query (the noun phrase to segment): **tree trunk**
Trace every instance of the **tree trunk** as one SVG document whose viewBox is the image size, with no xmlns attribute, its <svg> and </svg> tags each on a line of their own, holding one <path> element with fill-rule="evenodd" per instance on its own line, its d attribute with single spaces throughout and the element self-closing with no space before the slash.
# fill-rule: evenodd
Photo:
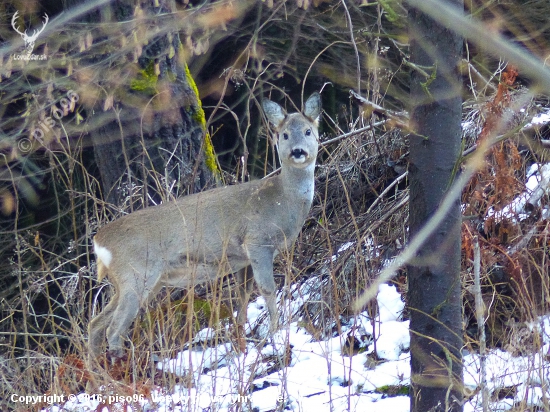
<svg viewBox="0 0 550 412">
<path fill-rule="evenodd" d="M 173 194 L 195 193 L 212 183 L 216 173 L 215 162 L 210 159 L 207 165 L 204 153 L 211 153 L 211 143 L 205 129 L 205 117 L 194 81 L 185 63 L 184 50 L 176 31 L 166 33 L 162 30 L 170 24 L 168 20 L 157 20 L 155 15 L 176 12 L 167 8 L 174 4 L 169 2 L 159 8 L 151 5 L 136 8 L 135 2 L 116 1 L 87 16 L 87 20 L 94 20 L 120 27 L 120 31 L 92 31 L 92 35 L 99 43 L 107 38 L 114 49 L 111 54 L 97 55 L 94 48 L 88 52 L 92 57 L 85 60 L 86 66 L 104 58 L 113 60 L 116 45 L 123 41 L 126 45 L 119 57 L 111 63 L 112 71 L 104 74 L 99 81 L 100 89 L 99 97 L 88 110 L 94 112 L 96 126 L 88 129 L 93 144 L 96 163 L 100 173 L 104 199 L 114 205 L 127 207 L 131 210 L 145 206 L 134 203 L 147 203 L 152 198 L 155 203 L 168 198 Z M 134 31 L 124 31 L 130 23 Z"/>
<path fill-rule="evenodd" d="M 458 199 L 442 223 L 428 240 L 408 268 L 411 342 L 411 412 L 446 411 L 462 411 L 462 309 L 460 267 L 461 260 L 460 242 L 461 211 Z M 415 133 L 410 140 L 410 238 L 414 237 L 435 212 L 452 183 L 461 146 L 461 84 L 458 68 L 462 53 L 462 37 L 438 25 L 435 21 L 412 8 L 409 13 L 411 61 L 414 67 L 411 76 L 411 126 Z M 456 5 L 463 5 L 462 0 L 452 0 Z"/>
</svg>

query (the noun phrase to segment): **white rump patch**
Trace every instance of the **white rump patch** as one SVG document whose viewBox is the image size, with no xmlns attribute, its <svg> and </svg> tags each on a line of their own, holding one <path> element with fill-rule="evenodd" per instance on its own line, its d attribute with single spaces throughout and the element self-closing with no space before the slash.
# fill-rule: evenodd
<svg viewBox="0 0 550 412">
<path fill-rule="evenodd" d="M 93 242 L 94 244 L 94 251 L 98 259 L 108 268 L 110 264 L 112 259 L 112 255 L 110 251 L 106 248 L 96 243 L 95 238 Z"/>
</svg>

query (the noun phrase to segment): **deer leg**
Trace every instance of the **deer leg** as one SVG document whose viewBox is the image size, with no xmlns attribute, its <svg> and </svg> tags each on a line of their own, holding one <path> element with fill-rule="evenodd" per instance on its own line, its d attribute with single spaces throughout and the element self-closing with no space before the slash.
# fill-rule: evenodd
<svg viewBox="0 0 550 412">
<path fill-rule="evenodd" d="M 126 294 L 121 296 L 121 299 L 124 303 L 117 308 L 114 313 L 110 324 L 106 331 L 109 351 L 110 354 L 118 358 L 122 357 L 124 350 L 123 340 L 132 323 L 137 316 L 140 308 L 139 302 L 137 294 Z"/>
<path fill-rule="evenodd" d="M 119 302 L 111 317 L 111 321 L 107 329 L 107 339 L 110 353 L 116 357 L 122 357 L 124 347 L 122 340 L 134 320 L 137 316 L 140 308 L 140 295 L 134 291 L 125 290 L 120 292 Z"/>
<path fill-rule="evenodd" d="M 141 275 L 147 271 L 136 271 L 127 276 L 117 276 L 117 296 L 118 294 L 117 304 L 111 316 L 111 320 L 106 332 L 109 348 L 109 352 L 116 357 L 121 357 L 124 349 L 123 341 L 126 337 L 126 333 L 137 316 L 141 306 L 154 296 L 154 292 L 159 290 L 160 271 L 150 268 L 150 273 L 159 275 L 149 277 Z"/>
<path fill-rule="evenodd" d="M 279 315 L 276 304 L 276 300 L 275 287 L 272 292 L 267 290 L 260 287 L 260 292 L 266 301 L 267 306 L 270 317 L 270 331 L 271 333 L 275 332 L 278 328 Z M 274 286 L 275 284 L 274 280 L 273 282 Z"/>
<path fill-rule="evenodd" d="M 100 348 L 105 339 L 105 332 L 112 319 L 113 312 L 118 305 L 118 293 L 115 293 L 108 305 L 104 308 L 102 312 L 95 316 L 89 324 L 89 347 L 90 353 L 93 357 L 97 357 L 100 352 Z"/>
<path fill-rule="evenodd" d="M 235 334 L 238 344 L 239 351 L 242 353 L 246 352 L 245 327 L 247 319 L 247 308 L 252 289 L 252 268 L 249 266 L 240 270 L 236 273 L 237 293 L 238 302 L 237 313 L 237 326 Z"/>
<path fill-rule="evenodd" d="M 253 280 L 252 274 L 252 270 L 251 265 L 240 270 L 236 273 L 237 289 L 238 298 L 237 319 L 237 325 L 244 327 L 247 320 L 247 308 L 250 297 L 252 290 Z"/>
<path fill-rule="evenodd" d="M 274 248 L 263 246 L 247 246 L 247 252 L 250 260 L 254 278 L 259 288 L 260 293 L 265 299 L 270 317 L 270 332 L 274 332 L 278 326 L 278 312 L 276 304 L 276 285 L 274 280 L 273 269 Z"/>
</svg>

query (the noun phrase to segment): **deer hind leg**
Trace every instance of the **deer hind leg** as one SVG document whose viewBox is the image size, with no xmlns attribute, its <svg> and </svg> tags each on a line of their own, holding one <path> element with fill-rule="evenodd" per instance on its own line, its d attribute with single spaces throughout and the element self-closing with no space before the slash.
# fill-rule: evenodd
<svg viewBox="0 0 550 412">
<path fill-rule="evenodd" d="M 127 276 L 119 276 L 117 284 L 117 304 L 112 313 L 110 323 L 106 331 L 110 354 L 117 357 L 121 357 L 123 353 L 124 347 L 123 341 L 126 337 L 127 332 L 138 314 L 141 306 L 153 297 L 154 292 L 158 291 L 160 274 L 151 276 L 144 276 L 145 271 L 140 272 L 132 270 L 130 273 L 126 272 Z M 150 273 L 160 273 L 151 269 Z"/>
<path fill-rule="evenodd" d="M 270 317 L 270 332 L 274 332 L 278 327 L 278 312 L 276 304 L 276 285 L 274 280 L 273 269 L 274 248 L 263 246 L 248 246 L 247 249 L 248 255 L 250 260 L 254 278 L 261 294 L 265 299 Z"/>
<path fill-rule="evenodd" d="M 108 305 L 97 315 L 93 318 L 89 325 L 89 347 L 90 353 L 93 357 L 97 357 L 100 353 L 100 348 L 105 339 L 105 332 L 111 321 L 115 309 L 118 305 L 118 292 L 111 299 Z"/>
</svg>

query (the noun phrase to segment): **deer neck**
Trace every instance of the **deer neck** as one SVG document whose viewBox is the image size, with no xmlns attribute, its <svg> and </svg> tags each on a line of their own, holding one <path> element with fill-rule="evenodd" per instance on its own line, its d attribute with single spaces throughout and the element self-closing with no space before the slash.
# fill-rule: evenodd
<svg viewBox="0 0 550 412">
<path fill-rule="evenodd" d="M 290 197 L 304 202 L 304 206 L 308 212 L 313 200 L 314 188 L 314 177 L 315 163 L 313 163 L 304 168 L 297 168 L 286 166 L 282 167 L 280 176 L 285 194 Z"/>
</svg>

